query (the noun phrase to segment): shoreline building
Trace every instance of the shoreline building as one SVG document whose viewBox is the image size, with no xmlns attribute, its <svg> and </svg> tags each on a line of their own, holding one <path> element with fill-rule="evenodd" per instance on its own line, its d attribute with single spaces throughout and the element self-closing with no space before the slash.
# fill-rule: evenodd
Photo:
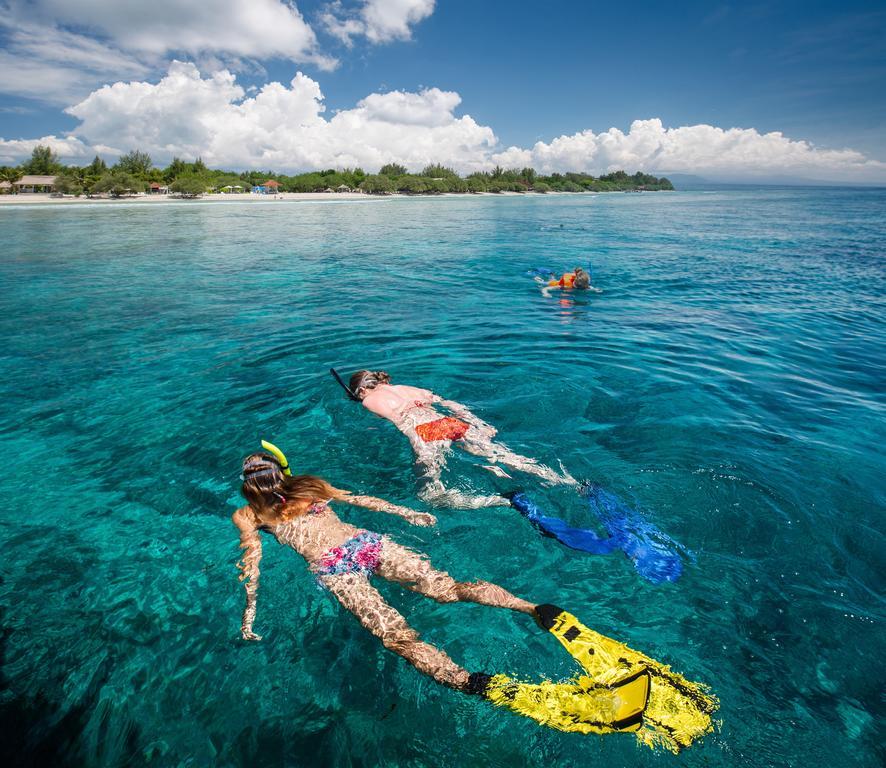
<svg viewBox="0 0 886 768">
<path fill-rule="evenodd" d="M 256 194 L 272 194 L 276 195 L 279 191 L 280 184 L 277 181 L 269 179 L 260 184 L 253 187 L 252 192 Z"/>
<path fill-rule="evenodd" d="M 53 175 L 24 175 L 22 178 L 14 183 L 19 193 L 25 194 L 42 193 L 49 193 L 54 192 L 57 176 Z"/>
</svg>

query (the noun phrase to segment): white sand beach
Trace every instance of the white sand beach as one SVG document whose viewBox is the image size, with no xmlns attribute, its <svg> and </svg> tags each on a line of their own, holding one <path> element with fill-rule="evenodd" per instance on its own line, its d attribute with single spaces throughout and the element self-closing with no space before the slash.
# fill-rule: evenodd
<svg viewBox="0 0 886 768">
<path fill-rule="evenodd" d="M 0 205 L 60 204 L 58 205 L 142 203 L 148 204 L 203 202 L 225 202 L 270 203 L 282 201 L 315 200 L 381 200 L 385 196 L 371 195 L 357 192 L 337 193 L 316 192 L 314 193 L 279 193 L 275 195 L 260 195 L 248 193 L 240 194 L 208 194 L 198 198 L 187 199 L 171 195 L 156 195 L 143 194 L 118 198 L 96 197 L 61 197 L 48 194 L 30 193 L 11 195 L 0 195 Z"/>
</svg>

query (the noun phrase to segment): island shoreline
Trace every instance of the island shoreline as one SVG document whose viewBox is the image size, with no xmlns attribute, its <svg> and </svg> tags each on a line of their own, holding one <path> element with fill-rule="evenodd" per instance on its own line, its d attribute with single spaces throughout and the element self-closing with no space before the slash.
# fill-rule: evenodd
<svg viewBox="0 0 886 768">
<path fill-rule="evenodd" d="M 150 204 L 176 203 L 187 204 L 212 203 L 252 203 L 340 201 L 381 201 L 395 199 L 471 198 L 480 197 L 557 197 L 594 196 L 604 194 L 625 194 L 623 190 L 588 191 L 578 192 L 514 192 L 510 191 L 496 192 L 417 194 L 391 193 L 387 194 L 304 192 L 281 192 L 276 195 L 236 194 L 213 194 L 190 198 L 171 195 L 158 195 L 144 194 L 121 197 L 61 197 L 50 194 L 32 193 L 13 195 L 0 195 L 0 207 L 7 206 L 12 207 L 35 204 L 43 206 Z M 672 191 L 668 190 L 645 190 L 645 192 Z"/>
</svg>

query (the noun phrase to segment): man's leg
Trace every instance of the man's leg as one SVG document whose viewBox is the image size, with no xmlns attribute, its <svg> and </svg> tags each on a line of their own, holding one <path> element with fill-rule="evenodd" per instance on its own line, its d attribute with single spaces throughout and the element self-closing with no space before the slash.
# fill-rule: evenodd
<svg viewBox="0 0 886 768">
<path fill-rule="evenodd" d="M 421 486 L 418 495 L 424 501 L 434 506 L 461 509 L 474 509 L 499 506 L 510 506 L 509 500 L 499 495 L 471 495 L 458 490 L 444 487 L 441 477 L 443 465 L 438 463 L 430 464 L 420 460 L 415 464 Z"/>
<path fill-rule="evenodd" d="M 464 439 L 456 442 L 462 449 L 471 454 L 497 462 L 555 484 L 578 485 L 577 481 L 564 471 L 563 475 L 558 474 L 552 469 L 534 459 L 516 454 L 503 444 L 495 442 L 478 434 L 472 434 L 473 429 Z"/>
</svg>

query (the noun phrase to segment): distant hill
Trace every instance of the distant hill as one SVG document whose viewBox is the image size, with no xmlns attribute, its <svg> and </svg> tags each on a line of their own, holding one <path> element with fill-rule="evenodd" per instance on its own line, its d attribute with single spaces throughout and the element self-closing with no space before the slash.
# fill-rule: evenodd
<svg viewBox="0 0 886 768">
<path fill-rule="evenodd" d="M 718 183 L 696 175 L 680 173 L 663 173 L 662 175 L 671 181 L 675 188 L 681 190 L 691 189 L 697 187 L 705 187 L 717 184 Z"/>
<path fill-rule="evenodd" d="M 671 181 L 677 190 L 688 191 L 695 189 L 709 189 L 715 187 L 792 186 L 866 187 L 881 187 L 885 185 L 872 182 L 851 182 L 815 179 L 793 176 L 764 176 L 751 178 L 713 179 L 691 174 L 663 172 L 662 175 Z"/>
</svg>

